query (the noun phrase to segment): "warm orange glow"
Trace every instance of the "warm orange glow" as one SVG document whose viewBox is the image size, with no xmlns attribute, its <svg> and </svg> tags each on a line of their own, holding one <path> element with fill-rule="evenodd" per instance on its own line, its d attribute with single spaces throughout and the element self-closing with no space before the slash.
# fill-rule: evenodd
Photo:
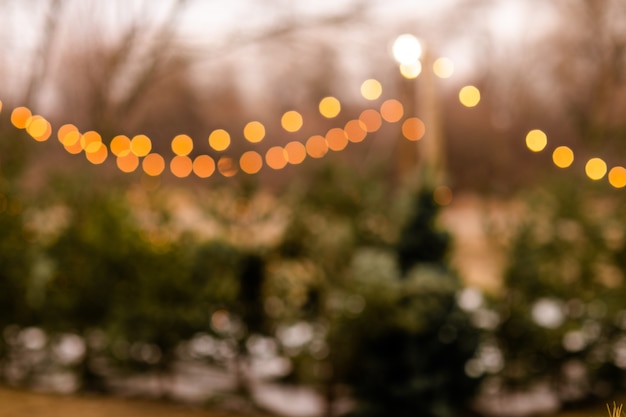
<svg viewBox="0 0 626 417">
<path fill-rule="evenodd" d="M 526 144 L 529 149 L 534 152 L 540 152 L 546 147 L 547 143 L 547 138 L 546 134 L 542 131 L 538 129 L 534 129 L 529 131 L 526 137 Z"/>
<path fill-rule="evenodd" d="M 242 171 L 248 174 L 254 174 L 258 173 L 261 169 L 263 164 L 263 160 L 261 156 L 258 152 L 252 151 L 244 152 L 240 158 L 239 164 Z"/>
<path fill-rule="evenodd" d="M 2 110 L 2 106 L 3 104 L 1 100 L 0 101 L 0 113 Z"/>
<path fill-rule="evenodd" d="M 297 132 L 302 127 L 303 123 L 303 119 L 300 113 L 296 111 L 289 111 L 284 113 L 281 119 L 281 125 L 283 129 L 289 132 Z"/>
<path fill-rule="evenodd" d="M 362 83 L 361 88 L 361 94 L 365 99 L 373 101 L 377 99 L 381 96 L 382 92 L 382 87 L 381 83 L 377 80 L 373 79 L 368 79 Z"/>
<path fill-rule="evenodd" d="M 186 155 L 176 155 L 170 162 L 170 170 L 173 175 L 179 178 L 184 178 L 188 177 L 191 173 L 193 169 L 193 163 L 191 159 Z"/>
<path fill-rule="evenodd" d="M 409 140 L 414 141 L 418 141 L 424 136 L 425 132 L 425 126 L 422 120 L 416 117 L 412 117 L 405 120 L 402 125 L 402 132 L 404 137 Z"/>
<path fill-rule="evenodd" d="M 231 139 L 229 133 L 222 129 L 217 129 L 210 133 L 208 140 L 209 144 L 214 150 L 218 151 L 222 151 L 228 148 L 231 142 Z"/>
<path fill-rule="evenodd" d="M 118 135 L 113 138 L 110 144 L 111 151 L 114 155 L 118 157 L 122 157 L 130 153 L 131 140 L 127 136 L 123 135 Z"/>
<path fill-rule="evenodd" d="M 382 120 L 381 116 L 379 112 L 373 109 L 366 109 L 360 114 L 359 119 L 365 127 L 366 131 L 370 133 L 379 130 L 382 124 Z"/>
<path fill-rule="evenodd" d="M 350 142 L 356 143 L 360 142 L 364 140 L 367 134 L 366 127 L 362 121 L 358 120 L 351 120 L 346 123 L 344 129 L 345 133 L 347 137 Z"/>
<path fill-rule="evenodd" d="M 88 161 L 95 165 L 101 164 L 107 159 L 108 155 L 108 150 L 106 146 L 101 143 L 97 150 L 90 152 L 86 152 L 85 155 Z"/>
<path fill-rule="evenodd" d="M 195 175 L 201 178 L 207 178 L 211 176 L 215 171 L 216 166 L 214 160 L 210 156 L 206 155 L 200 155 L 195 158 L 193 165 L 193 171 Z"/>
<path fill-rule="evenodd" d="M 78 132 L 78 128 L 72 124 L 65 124 L 58 128 L 57 137 L 60 143 L 64 144 L 70 144 L 75 143 L 75 141 L 79 140 L 79 135 L 77 134 L 72 137 L 68 137 L 68 134 L 72 132 Z"/>
<path fill-rule="evenodd" d="M 193 149 L 193 141 L 189 135 L 181 134 L 174 137 L 171 144 L 171 148 L 175 155 L 180 156 L 185 156 L 190 154 Z"/>
<path fill-rule="evenodd" d="M 309 138 L 306 143 L 306 148 L 308 155 L 314 158 L 321 158 L 325 156 L 328 151 L 328 146 L 326 142 L 325 138 L 319 135 L 314 135 Z"/>
<path fill-rule="evenodd" d="M 574 160 L 574 153 L 569 147 L 565 146 L 559 146 L 553 151 L 552 158 L 554 163 L 557 167 L 564 168 L 570 167 Z"/>
<path fill-rule="evenodd" d="M 63 145 L 65 150 L 69 153 L 75 155 L 81 153 L 83 150 L 80 140 L 81 136 L 77 130 L 76 132 L 70 132 L 64 137 L 67 143 Z"/>
<path fill-rule="evenodd" d="M 266 134 L 266 130 L 263 124 L 257 121 L 252 121 L 247 123 L 245 127 L 243 132 L 244 136 L 249 142 L 253 143 L 257 143 L 263 140 Z"/>
<path fill-rule="evenodd" d="M 132 152 L 125 155 L 126 156 L 117 157 L 116 162 L 117 166 L 121 171 L 126 173 L 130 173 L 136 170 L 139 164 L 139 158 Z"/>
<path fill-rule="evenodd" d="M 165 162 L 163 157 L 160 154 L 154 153 L 149 154 L 143 159 L 142 164 L 143 171 L 150 176 L 157 176 L 161 175 L 165 168 Z"/>
<path fill-rule="evenodd" d="M 598 180 L 602 178 L 606 175 L 607 170 L 607 166 L 605 161 L 600 158 L 592 158 L 586 163 L 585 170 L 588 177 L 593 180 Z"/>
<path fill-rule="evenodd" d="M 341 105 L 338 99 L 334 97 L 329 96 L 322 99 L 319 104 L 319 111 L 322 116 L 326 118 L 334 118 L 340 113 L 341 109 Z"/>
<path fill-rule="evenodd" d="M 80 139 L 82 148 L 84 149 L 86 153 L 92 153 L 96 152 L 103 146 L 101 137 L 99 133 L 95 131 L 88 131 L 83 134 Z"/>
<path fill-rule="evenodd" d="M 34 139 L 41 142 L 46 141 L 50 136 L 52 131 L 50 123 L 43 117 L 38 115 L 33 115 L 27 122 L 26 130 L 29 135 Z"/>
<path fill-rule="evenodd" d="M 626 169 L 621 166 L 617 166 L 612 168 L 609 172 L 609 182 L 613 187 L 618 188 L 624 188 L 626 185 Z"/>
<path fill-rule="evenodd" d="M 31 111 L 26 107 L 17 107 L 12 111 L 11 116 L 11 121 L 13 125 L 17 128 L 21 129 L 25 129 L 29 120 L 32 115 Z"/>
<path fill-rule="evenodd" d="M 480 92 L 475 86 L 469 85 L 462 88 L 459 93 L 459 100 L 461 104 L 469 108 L 477 106 L 480 101 L 481 97 Z"/>
<path fill-rule="evenodd" d="M 382 117 L 386 122 L 393 123 L 397 122 L 403 117 L 404 111 L 403 105 L 399 101 L 395 99 L 390 99 L 383 102 L 381 106 L 380 112 Z"/>
<path fill-rule="evenodd" d="M 150 139 L 145 135 L 140 134 L 133 137 L 130 143 L 130 149 L 132 153 L 139 157 L 142 157 L 148 155 L 152 149 L 152 144 Z"/>
<path fill-rule="evenodd" d="M 348 143 L 348 139 L 346 133 L 343 129 L 339 128 L 332 128 L 327 132 L 326 137 L 326 141 L 328 148 L 334 151 L 339 151 L 344 150 Z"/>
<path fill-rule="evenodd" d="M 285 146 L 285 151 L 287 155 L 287 159 L 288 163 L 296 165 L 302 163 L 306 157 L 307 152 L 305 146 L 300 142 L 296 141 L 292 141 Z"/>
<path fill-rule="evenodd" d="M 237 172 L 237 166 L 232 158 L 223 156 L 219 159 L 217 164 L 218 170 L 224 177 L 233 177 Z"/>
<path fill-rule="evenodd" d="M 288 164 L 287 157 L 285 150 L 279 146 L 274 146 L 269 149 L 266 153 L 265 157 L 266 163 L 270 168 L 277 170 L 284 168 Z"/>
</svg>

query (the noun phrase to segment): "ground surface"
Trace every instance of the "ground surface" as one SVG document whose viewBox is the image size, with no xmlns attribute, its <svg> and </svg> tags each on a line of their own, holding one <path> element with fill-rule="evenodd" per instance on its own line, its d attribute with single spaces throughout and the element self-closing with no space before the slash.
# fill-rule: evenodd
<svg viewBox="0 0 626 417">
<path fill-rule="evenodd" d="M 22 391 L 4 388 L 0 388 L 0 417 L 159 417 L 252 417 L 248 414 L 242 415 L 153 401 L 136 400 L 90 396 L 75 396 L 55 395 Z M 604 417 L 609 415 L 604 404 L 575 411 L 563 412 L 551 417 Z"/>
<path fill-rule="evenodd" d="M 72 396 L 27 392 L 0 387 L 0 417 L 241 417 L 236 414 L 217 411 L 211 411 L 199 408 L 162 402 L 99 397 L 95 396 Z"/>
</svg>

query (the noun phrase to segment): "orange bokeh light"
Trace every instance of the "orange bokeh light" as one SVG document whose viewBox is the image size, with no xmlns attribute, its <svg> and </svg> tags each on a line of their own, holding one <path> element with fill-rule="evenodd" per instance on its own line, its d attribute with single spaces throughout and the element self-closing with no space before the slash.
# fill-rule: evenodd
<svg viewBox="0 0 626 417">
<path fill-rule="evenodd" d="M 354 119 L 356 120 L 351 120 L 347 122 L 344 128 L 345 133 L 347 137 L 350 142 L 356 143 L 360 142 L 364 140 L 367 134 L 366 127 L 362 121 Z"/>
<path fill-rule="evenodd" d="M 11 121 L 13 125 L 17 128 L 21 129 L 25 129 L 29 120 L 32 115 L 31 111 L 26 107 L 17 107 L 12 111 L 11 116 Z"/>
<path fill-rule="evenodd" d="M 327 133 L 325 137 L 328 148 L 334 151 L 339 151 L 344 150 L 348 143 L 348 138 L 345 131 L 340 128 L 331 128 Z"/>
<path fill-rule="evenodd" d="M 165 162 L 163 157 L 160 154 L 154 153 L 149 154 L 143 159 L 142 164 L 143 171 L 150 176 L 156 176 L 161 175 L 165 168 Z"/>
<path fill-rule="evenodd" d="M 122 172 L 129 173 L 134 172 L 137 168 L 139 164 L 139 158 L 133 153 L 129 153 L 124 156 L 117 157 L 116 162 L 117 166 Z"/>
<path fill-rule="evenodd" d="M 271 168 L 277 170 L 284 168 L 288 164 L 286 152 L 282 147 L 278 146 L 274 146 L 269 149 L 266 153 L 265 160 L 266 158 L 266 164 Z"/>
<path fill-rule="evenodd" d="M 215 161 L 210 156 L 206 155 L 199 155 L 194 159 L 193 164 L 193 171 L 195 175 L 201 178 L 207 178 L 211 176 L 215 171 L 216 166 L 215 165 Z"/>
<path fill-rule="evenodd" d="M 193 162 L 188 156 L 184 155 L 176 155 L 170 162 L 170 170 L 173 175 L 179 178 L 184 178 L 189 176 L 193 170 Z"/>
<path fill-rule="evenodd" d="M 370 133 L 379 130 L 382 124 L 382 120 L 381 116 L 379 112 L 373 109 L 366 109 L 360 114 L 359 119 L 365 127 L 366 131 Z"/>
<path fill-rule="evenodd" d="M 425 132 L 425 127 L 424 123 L 420 119 L 416 117 L 412 117 L 405 120 L 402 125 L 402 132 L 404 137 L 409 140 L 414 141 L 420 140 L 424 136 Z"/>
<path fill-rule="evenodd" d="M 392 123 L 398 122 L 402 118 L 404 114 L 404 109 L 402 103 L 395 99 L 388 99 L 382 103 L 380 110 L 381 115 L 383 119 L 387 122 Z"/>
<path fill-rule="evenodd" d="M 118 157 L 122 157 L 130 153 L 130 147 L 131 141 L 127 136 L 123 135 L 119 135 L 114 137 L 111 141 L 110 145 L 111 151 L 114 155 Z"/>
<path fill-rule="evenodd" d="M 102 144 L 100 144 L 99 148 L 96 150 L 92 152 L 86 152 L 85 155 L 88 161 L 95 165 L 97 165 L 101 164 L 107 159 L 108 155 L 108 151 L 107 147 Z"/>
<path fill-rule="evenodd" d="M 305 146 L 301 142 L 293 141 L 288 143 L 285 147 L 285 151 L 287 155 L 287 159 L 288 163 L 296 165 L 301 163 L 305 160 L 307 153 Z"/>
<path fill-rule="evenodd" d="M 306 143 L 306 150 L 309 156 L 316 158 L 321 158 L 325 156 L 328 151 L 328 145 L 324 137 L 319 135 L 314 135 L 309 138 Z"/>
<path fill-rule="evenodd" d="M 258 152 L 254 151 L 248 151 L 243 153 L 240 159 L 239 164 L 242 171 L 248 174 L 254 174 L 258 173 L 261 169 L 263 164 L 263 160 L 261 156 Z"/>
</svg>

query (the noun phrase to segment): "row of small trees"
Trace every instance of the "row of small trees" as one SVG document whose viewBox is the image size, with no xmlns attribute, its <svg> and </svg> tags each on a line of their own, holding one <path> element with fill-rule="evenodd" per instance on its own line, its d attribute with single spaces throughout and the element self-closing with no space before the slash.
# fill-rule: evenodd
<svg viewBox="0 0 626 417">
<path fill-rule="evenodd" d="M 418 408 L 425 415 L 449 415 L 462 407 L 478 385 L 478 379 L 467 376 L 463 368 L 476 350 L 479 338 L 455 300 L 461 283 L 447 265 L 448 234 L 440 231 L 436 223 L 438 208 L 429 189 L 395 197 L 376 176 L 357 178 L 350 171 L 330 166 L 312 179 L 286 191 L 280 200 L 258 188 L 238 185 L 190 192 L 164 186 L 154 192 L 142 187 L 108 183 L 106 187 L 95 186 L 89 175 L 54 180 L 34 197 L 21 192 L 16 181 L 5 181 L 2 190 L 0 271 L 0 328 L 0 375 L 6 383 L 27 386 L 40 384 L 55 374 L 72 375 L 72 389 L 107 391 L 116 377 L 148 372 L 167 378 L 182 361 L 223 367 L 234 375 L 236 394 L 251 401 L 256 377 L 251 371 L 254 362 L 281 357 L 290 365 L 275 378 L 285 383 L 308 385 L 324 395 L 331 415 L 339 399 L 354 398 L 354 415 L 377 416 L 394 409 L 398 415 L 408 415 Z M 213 348 L 197 349 L 199 341 L 211 342 Z"/>
</svg>

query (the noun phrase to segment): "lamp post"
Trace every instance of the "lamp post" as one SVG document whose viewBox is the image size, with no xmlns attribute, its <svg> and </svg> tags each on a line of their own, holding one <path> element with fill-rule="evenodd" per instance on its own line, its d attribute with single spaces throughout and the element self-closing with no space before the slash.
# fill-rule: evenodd
<svg viewBox="0 0 626 417">
<path fill-rule="evenodd" d="M 414 85 L 414 99 L 415 107 L 425 125 L 425 132 L 419 144 L 420 151 L 418 155 L 418 169 L 422 175 L 422 181 L 428 185 L 435 187 L 442 184 L 445 179 L 445 169 L 439 107 L 439 100 L 434 76 L 432 68 L 433 63 L 430 51 L 414 36 L 410 34 L 404 34 L 397 37 L 393 43 L 392 50 L 394 58 L 399 64 L 402 75 L 407 78 L 416 78 Z"/>
</svg>

